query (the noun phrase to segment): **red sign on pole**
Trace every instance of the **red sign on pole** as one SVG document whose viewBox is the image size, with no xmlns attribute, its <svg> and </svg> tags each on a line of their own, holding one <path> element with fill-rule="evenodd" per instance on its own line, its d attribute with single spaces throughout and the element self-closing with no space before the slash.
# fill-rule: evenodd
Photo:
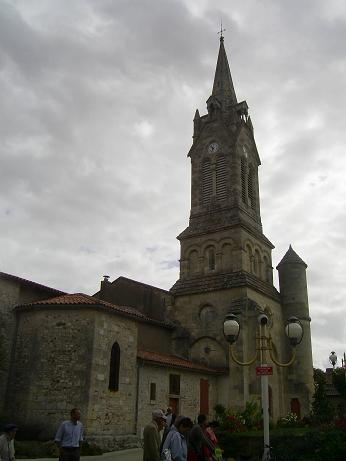
<svg viewBox="0 0 346 461">
<path fill-rule="evenodd" d="M 273 367 L 271 366 L 257 366 L 256 369 L 256 375 L 259 376 L 268 375 L 272 375 L 273 373 Z"/>
</svg>

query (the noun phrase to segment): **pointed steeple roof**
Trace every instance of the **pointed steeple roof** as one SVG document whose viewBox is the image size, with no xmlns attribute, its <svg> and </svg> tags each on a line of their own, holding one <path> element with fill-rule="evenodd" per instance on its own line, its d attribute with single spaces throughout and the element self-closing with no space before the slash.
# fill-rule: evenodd
<svg viewBox="0 0 346 461">
<path fill-rule="evenodd" d="M 212 96 L 216 97 L 220 102 L 224 111 L 229 107 L 237 104 L 237 100 L 234 88 L 230 70 L 226 53 L 224 45 L 224 38 L 222 35 L 220 38 L 220 45 L 217 63 L 214 80 L 213 88 L 212 92 Z"/>
<path fill-rule="evenodd" d="M 289 248 L 284 256 L 277 266 L 278 270 L 282 265 L 287 264 L 301 264 L 307 267 L 307 265 L 298 255 L 293 249 L 291 245 L 290 244 Z"/>
</svg>

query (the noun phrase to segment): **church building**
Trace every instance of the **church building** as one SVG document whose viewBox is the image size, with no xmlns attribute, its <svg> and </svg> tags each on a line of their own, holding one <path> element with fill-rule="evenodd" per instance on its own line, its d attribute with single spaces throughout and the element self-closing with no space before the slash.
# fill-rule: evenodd
<svg viewBox="0 0 346 461">
<path fill-rule="evenodd" d="M 261 401 L 260 379 L 256 374 L 257 362 L 243 368 L 230 359 L 229 346 L 223 334 L 223 322 L 227 314 L 236 314 L 242 329 L 233 353 L 244 362 L 250 360 L 256 352 L 257 319 L 260 312 L 267 315 L 275 357 L 281 362 L 289 362 L 292 352 L 284 332 L 287 318 L 298 317 L 304 329 L 303 341 L 296 349 L 296 360 L 288 367 L 273 366 L 273 375 L 269 377 L 269 409 L 273 422 L 292 411 L 302 417 L 309 414 L 313 387 L 313 371 L 309 312 L 305 263 L 290 247 L 278 265 L 280 292 L 273 286 L 272 250 L 274 246 L 263 233 L 261 220 L 258 169 L 261 164 L 254 137 L 254 130 L 246 101 L 238 102 L 223 41 L 221 36 L 213 87 L 204 116 L 196 111 L 193 122 L 193 143 L 188 153 L 191 163 L 191 208 L 188 227 L 177 236 L 180 243 L 180 276 L 169 291 L 123 277 L 111 281 L 105 275 L 96 294 L 66 293 L 0 271 L 0 415 L 17 423 L 37 437 L 52 438 L 60 421 L 66 418 L 72 407 L 80 407 L 87 438 L 108 449 L 131 446 L 149 420 L 153 408 L 172 406 L 176 413 L 195 418 L 201 411 L 213 418 L 215 405 L 220 404 L 235 411 L 243 410 L 247 401 Z"/>
</svg>

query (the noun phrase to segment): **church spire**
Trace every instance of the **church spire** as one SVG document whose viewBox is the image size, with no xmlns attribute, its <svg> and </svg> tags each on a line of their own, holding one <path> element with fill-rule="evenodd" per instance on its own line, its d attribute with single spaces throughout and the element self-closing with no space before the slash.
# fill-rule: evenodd
<svg viewBox="0 0 346 461">
<path fill-rule="evenodd" d="M 233 84 L 230 70 L 226 53 L 224 46 L 224 38 L 221 32 L 220 41 L 220 45 L 216 69 L 215 74 L 213 87 L 212 94 L 221 104 L 222 110 L 227 110 L 231 106 L 237 104 L 237 100 Z"/>
</svg>

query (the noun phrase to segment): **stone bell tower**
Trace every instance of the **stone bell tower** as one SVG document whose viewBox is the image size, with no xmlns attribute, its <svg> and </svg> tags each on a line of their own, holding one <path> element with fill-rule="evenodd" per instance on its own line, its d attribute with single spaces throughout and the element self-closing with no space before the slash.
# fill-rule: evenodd
<svg viewBox="0 0 346 461">
<path fill-rule="evenodd" d="M 174 293 L 185 287 L 210 282 L 210 278 L 224 280 L 224 274 L 233 274 L 232 279 L 242 277 L 247 273 L 268 284 L 272 283 L 271 251 L 273 246 L 262 232 L 258 177 L 258 170 L 260 160 L 255 143 L 253 129 L 246 101 L 238 102 L 235 92 L 224 46 L 224 38 L 221 37 L 218 57 L 212 93 L 207 102 L 207 115 L 200 116 L 197 109 L 194 119 L 193 143 L 188 155 L 191 160 L 191 208 L 189 225 L 178 237 L 181 243 L 180 278 L 173 289 Z"/>
<path fill-rule="evenodd" d="M 231 312 L 237 314 L 241 327 L 241 334 L 236 346 L 236 353 L 243 362 L 256 355 L 256 342 L 257 320 L 259 312 L 265 312 L 268 316 L 277 357 L 287 361 L 289 352 L 284 332 L 285 323 L 290 306 L 284 309 L 280 294 L 273 285 L 271 252 L 274 247 L 263 233 L 261 220 L 258 169 L 261 164 L 254 137 L 254 132 L 246 101 L 238 102 L 234 88 L 223 39 L 221 35 L 212 93 L 207 102 L 207 113 L 201 116 L 197 109 L 193 122 L 193 142 L 188 155 L 191 161 L 191 207 L 188 227 L 178 236 L 181 248 L 180 265 L 180 277 L 171 289 L 174 301 L 170 309 L 170 317 L 179 325 L 173 338 L 173 345 L 175 353 L 214 367 L 229 367 L 229 375 L 218 378 L 217 388 L 212 391 L 218 394 L 219 402 L 234 409 L 243 409 L 246 401 L 260 398 L 259 380 L 256 376 L 256 364 L 243 368 L 229 360 L 228 345 L 223 336 L 223 322 L 226 315 Z M 271 415 L 275 419 L 290 412 L 290 402 L 294 399 L 305 402 L 301 407 L 305 414 L 308 407 L 309 391 L 300 392 L 295 382 L 302 382 L 295 369 L 285 370 L 274 366 L 274 374 L 269 378 Z M 306 365 L 312 369 L 311 354 Z M 287 385 L 288 378 L 291 384 Z"/>
</svg>

